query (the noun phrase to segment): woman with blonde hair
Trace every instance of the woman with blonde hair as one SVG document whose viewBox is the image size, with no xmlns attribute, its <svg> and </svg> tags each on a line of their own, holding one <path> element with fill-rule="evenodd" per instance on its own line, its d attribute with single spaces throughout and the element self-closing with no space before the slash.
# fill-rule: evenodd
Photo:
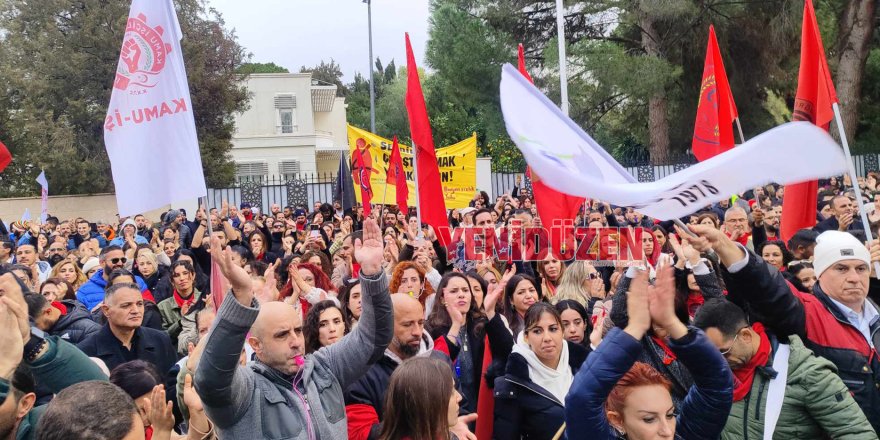
<svg viewBox="0 0 880 440">
<path fill-rule="evenodd" d="M 68 260 L 69 261 L 64 261 L 56 265 L 52 270 L 50 274 L 50 278 L 59 278 L 64 281 L 67 282 L 74 292 L 79 289 L 79 287 L 87 281 L 87 278 L 78 265 L 73 262 Z"/>
<path fill-rule="evenodd" d="M 499 283 L 502 279 L 502 275 L 496 268 L 491 265 L 487 265 L 477 269 L 477 273 L 487 282 L 487 284 L 491 287 Z"/>
<path fill-rule="evenodd" d="M 597 300 L 605 298 L 605 288 L 604 283 L 599 273 L 587 261 L 575 261 L 566 268 L 565 272 L 559 281 L 555 296 L 550 301 L 555 304 L 563 300 L 574 300 L 589 310 L 592 309 L 592 304 Z"/>
<path fill-rule="evenodd" d="M 540 285 L 545 298 L 551 299 L 555 297 L 561 278 L 564 274 L 566 268 L 564 263 L 557 258 L 552 252 L 548 252 L 547 256 L 542 260 L 537 263 L 537 269 L 540 276 Z"/>
</svg>

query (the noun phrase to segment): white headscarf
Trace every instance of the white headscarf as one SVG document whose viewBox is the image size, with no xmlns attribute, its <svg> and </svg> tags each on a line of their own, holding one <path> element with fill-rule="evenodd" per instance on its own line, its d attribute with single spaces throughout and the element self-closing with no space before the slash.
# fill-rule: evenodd
<svg viewBox="0 0 880 440">
<path fill-rule="evenodd" d="M 563 339 L 561 354 L 557 368 L 553 369 L 543 364 L 534 352 L 527 344 L 524 338 L 524 331 L 517 336 L 517 342 L 514 346 L 512 352 L 519 354 L 525 359 L 528 365 L 530 379 L 537 385 L 547 390 L 564 406 L 565 402 L 565 398 L 573 381 L 573 376 L 571 368 L 569 364 L 569 354 L 567 342 Z"/>
</svg>

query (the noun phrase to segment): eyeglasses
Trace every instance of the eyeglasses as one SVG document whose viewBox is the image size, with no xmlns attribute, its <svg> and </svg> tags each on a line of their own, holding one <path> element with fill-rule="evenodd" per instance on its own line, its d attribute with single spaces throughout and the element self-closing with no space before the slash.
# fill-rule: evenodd
<svg viewBox="0 0 880 440">
<path fill-rule="evenodd" d="M 124 264 L 128 261 L 126 257 L 122 257 L 120 258 L 113 258 L 109 259 L 110 263 L 115 265 L 120 263 Z"/>
<path fill-rule="evenodd" d="M 725 350 L 720 351 L 720 354 L 725 357 L 731 352 L 739 335 L 741 332 L 745 327 L 739 329 L 736 334 L 730 346 Z"/>
</svg>

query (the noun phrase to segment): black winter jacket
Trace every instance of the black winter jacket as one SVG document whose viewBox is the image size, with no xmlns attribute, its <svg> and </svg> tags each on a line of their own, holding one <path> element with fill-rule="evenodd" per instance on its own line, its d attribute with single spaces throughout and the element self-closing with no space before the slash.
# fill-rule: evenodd
<svg viewBox="0 0 880 440">
<path fill-rule="evenodd" d="M 511 440 L 526 439 L 533 440 L 552 439 L 565 421 L 565 409 L 563 403 L 558 401 L 551 393 L 533 382 L 530 377 L 527 361 L 518 353 L 512 353 L 508 358 L 506 374 L 496 379 L 494 390 L 495 402 L 494 411 L 493 438 L 499 440 Z M 574 376 L 586 360 L 590 350 L 577 344 L 566 341 L 569 351 L 569 365 Z"/>
<path fill-rule="evenodd" d="M 67 313 L 61 316 L 48 333 L 66 340 L 72 344 L 77 344 L 99 331 L 102 327 L 92 320 L 89 311 L 79 302 L 72 300 L 64 300 L 59 302 L 67 309 Z"/>
</svg>

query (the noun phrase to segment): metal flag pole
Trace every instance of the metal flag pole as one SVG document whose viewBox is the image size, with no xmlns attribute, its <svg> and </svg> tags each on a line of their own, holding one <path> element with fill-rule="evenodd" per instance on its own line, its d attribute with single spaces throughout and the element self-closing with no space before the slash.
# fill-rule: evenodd
<svg viewBox="0 0 880 440">
<path fill-rule="evenodd" d="M 745 143 L 746 141 L 744 137 L 739 117 L 738 117 L 734 119 L 739 135 L 741 142 L 741 143 Z"/>
<path fill-rule="evenodd" d="M 376 133 L 375 122 L 375 100 L 374 77 L 373 56 L 372 37 L 371 14 L 371 0 L 363 0 L 368 6 L 368 26 L 369 56 L 370 62 L 369 69 L 370 75 L 369 79 L 370 89 L 370 112 L 371 132 Z"/>
<path fill-rule="evenodd" d="M 859 212 L 865 234 L 869 243 L 874 240 L 873 235 L 871 232 L 870 225 L 864 206 L 861 190 L 858 184 L 857 176 L 853 162 L 841 115 L 840 116 L 839 105 L 835 101 L 832 106 L 839 135 L 844 151 L 847 163 L 848 171 L 855 194 Z M 875 276 L 880 280 L 880 262 L 874 262 Z"/>
<path fill-rule="evenodd" d="M 567 62 L 565 46 L 565 34 L 564 11 L 563 0 L 556 0 L 556 14 L 558 38 L 559 66 L 561 98 L 561 108 L 566 117 L 569 113 L 568 91 L 567 84 Z"/>
</svg>

